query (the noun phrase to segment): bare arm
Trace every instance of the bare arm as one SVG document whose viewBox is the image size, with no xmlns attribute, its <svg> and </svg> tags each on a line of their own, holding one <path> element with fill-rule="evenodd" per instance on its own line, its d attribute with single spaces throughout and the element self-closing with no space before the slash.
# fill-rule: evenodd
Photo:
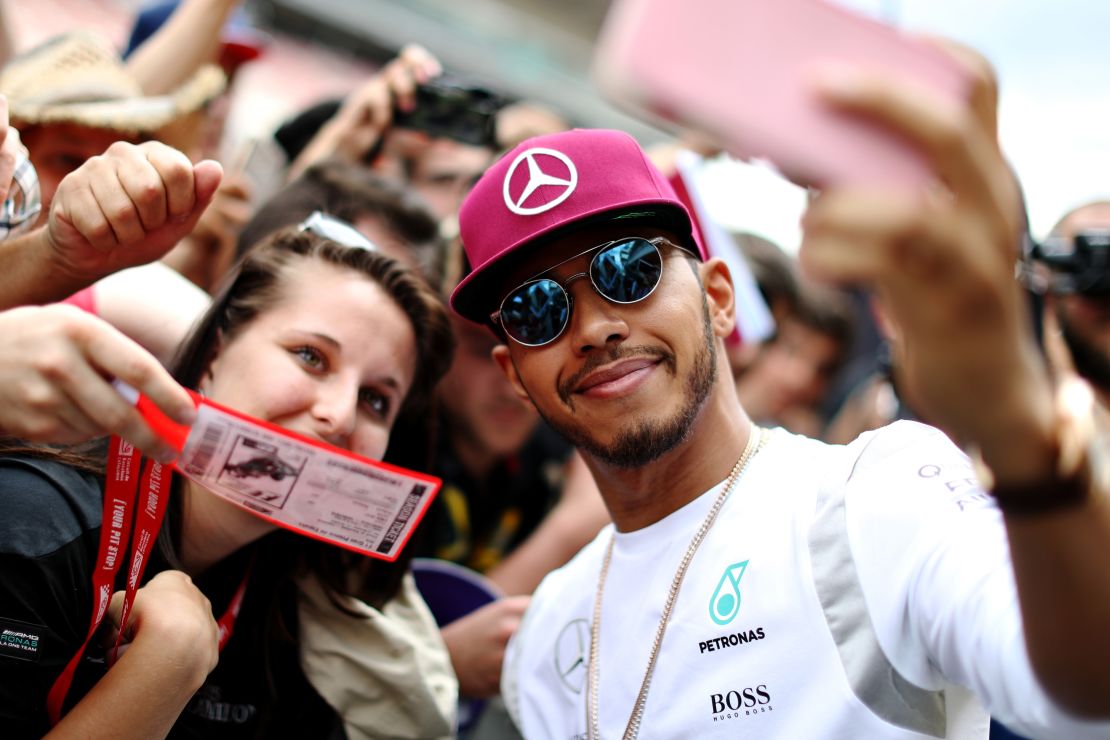
<svg viewBox="0 0 1110 740">
<path fill-rule="evenodd" d="M 1104 494 L 1085 506 L 1031 519 L 1007 517 L 1007 527 L 1024 622 L 1026 641 L 1032 663 L 1043 684 L 1063 706 L 1081 715 L 1096 717 L 1110 717 L 1110 676 L 1104 658 L 1110 654 L 1110 638 L 1105 627 L 1110 621 L 1110 589 L 1106 559 L 1107 545 L 1110 539 L 1110 507 Z"/>
<path fill-rule="evenodd" d="M 97 315 L 154 355 L 164 365 L 168 365 L 196 320 L 204 313 L 210 302 L 210 296 L 179 273 L 160 261 L 117 272 L 99 281 L 93 286 Z"/>
<path fill-rule="evenodd" d="M 580 456 L 576 452 L 567 463 L 565 484 L 560 500 L 532 535 L 486 575 L 508 595 L 532 593 L 546 574 L 563 565 L 598 533 L 609 520 L 608 512 L 590 473 Z"/>
<path fill-rule="evenodd" d="M 99 681 L 46 736 L 51 740 L 75 739 L 88 740 L 99 738 L 123 740 L 165 737 L 191 698 L 217 663 L 217 629 L 208 601 L 184 573 L 166 570 L 137 592 L 130 625 L 124 636 L 130 641 L 118 660 Z M 118 618 L 119 598 L 113 604 L 113 616 Z"/>
<path fill-rule="evenodd" d="M 891 128 L 920 147 L 938 175 L 937 187 L 924 194 L 835 187 L 821 196 L 806 215 L 802 263 L 820 277 L 869 285 L 877 290 L 904 335 L 906 389 L 914 404 L 959 442 L 977 448 L 994 475 L 996 493 L 1026 487 L 1044 488 L 1044 496 L 1063 495 L 1069 481 L 1058 473 L 1062 438 L 1051 383 L 1034 341 L 1023 297 L 1014 277 L 1020 203 L 1014 181 L 996 141 L 997 89 L 986 62 L 959 53 L 976 79 L 968 105 L 955 103 L 869 72 L 841 70 L 822 84 L 824 98 L 845 112 L 870 118 Z M 1006 516 L 1028 654 L 1042 686 L 1065 708 L 1086 716 L 1110 716 L 1110 632 L 1110 567 L 1105 567 L 1110 531 L 1106 480 L 1096 480 L 1088 503 L 1024 517 Z"/>
<path fill-rule="evenodd" d="M 54 259 L 45 236 L 45 226 L 28 234 L 0 242 L 0 300 L 0 310 L 22 305 L 47 303 L 61 300 L 87 286 L 89 282 L 78 277 L 55 272 L 53 265 Z"/>
<path fill-rule="evenodd" d="M 147 95 L 167 94 L 185 82 L 202 65 L 215 62 L 220 43 L 220 32 L 225 22 L 242 0 L 184 0 L 160 29 L 136 49 L 127 60 L 127 67 Z"/>
</svg>

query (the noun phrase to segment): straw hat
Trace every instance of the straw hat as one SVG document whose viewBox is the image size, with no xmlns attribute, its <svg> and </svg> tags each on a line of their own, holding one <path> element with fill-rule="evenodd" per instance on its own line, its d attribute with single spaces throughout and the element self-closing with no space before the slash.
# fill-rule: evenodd
<svg viewBox="0 0 1110 740">
<path fill-rule="evenodd" d="M 136 80 L 131 76 L 115 50 L 104 39 L 86 32 L 76 32 L 54 38 L 11 60 L 0 74 L 0 92 L 7 96 L 11 119 L 21 125 L 68 123 L 129 133 L 151 133 L 199 109 L 222 92 L 226 85 L 224 74 L 215 65 L 205 65 L 170 95 L 145 96 Z"/>
</svg>

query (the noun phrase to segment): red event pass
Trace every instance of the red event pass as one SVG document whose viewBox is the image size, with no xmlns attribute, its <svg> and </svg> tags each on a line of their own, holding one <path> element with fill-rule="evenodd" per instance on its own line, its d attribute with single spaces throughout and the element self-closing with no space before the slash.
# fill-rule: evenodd
<svg viewBox="0 0 1110 740">
<path fill-rule="evenodd" d="M 198 419 L 190 429 L 170 421 L 146 398 L 124 387 L 122 393 L 132 399 L 156 432 L 183 452 L 174 467 L 188 478 L 217 495 L 286 529 L 389 562 L 396 559 L 442 485 L 438 478 L 369 459 L 234 411 L 194 394 L 198 407 Z"/>
</svg>

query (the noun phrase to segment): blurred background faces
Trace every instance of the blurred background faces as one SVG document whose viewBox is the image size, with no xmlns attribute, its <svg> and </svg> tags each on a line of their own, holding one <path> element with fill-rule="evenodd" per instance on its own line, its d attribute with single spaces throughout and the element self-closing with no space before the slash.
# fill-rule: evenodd
<svg viewBox="0 0 1110 740">
<path fill-rule="evenodd" d="M 290 113 L 313 102 L 347 92 L 409 40 L 430 47 L 449 68 L 492 83 L 511 94 L 545 102 L 579 125 L 623 127 L 649 145 L 664 135 L 616 111 L 599 97 L 588 75 L 593 42 L 608 7 L 606 0 L 469 0 L 464 4 L 439 0 L 248 0 L 244 5 L 248 18 L 273 38 L 263 57 L 244 67 L 240 93 L 229 116 L 225 149 L 230 157 L 248 138 L 269 132 Z M 971 3 L 954 0 L 831 0 L 912 32 L 940 34 L 968 43 L 986 54 L 998 69 L 1002 87 L 1001 142 L 1025 187 L 1033 234 L 1043 237 L 1059 214 L 1081 202 L 1110 194 L 1110 95 L 1110 45 L 1105 44 L 1105 29 L 1110 26 L 1110 4 L 1070 0 L 981 0 Z M 764 235 L 792 251 L 800 239 L 796 221 L 804 205 L 804 194 L 763 167 L 737 163 L 722 157 L 703 170 L 708 210 L 728 229 Z M 79 23 L 100 31 L 124 48 L 134 12 L 145 4 L 139 0 L 0 0 L 20 50 Z M 761 197 L 759 209 L 743 208 L 755 192 Z"/>
</svg>

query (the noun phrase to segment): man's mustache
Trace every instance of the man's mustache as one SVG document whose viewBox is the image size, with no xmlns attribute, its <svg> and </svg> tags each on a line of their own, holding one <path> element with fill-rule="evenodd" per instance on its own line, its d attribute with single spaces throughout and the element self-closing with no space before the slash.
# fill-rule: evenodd
<svg viewBox="0 0 1110 740">
<path fill-rule="evenodd" d="M 676 371 L 676 363 L 674 355 L 663 348 L 644 345 L 636 346 L 616 345 L 609 347 L 607 351 L 590 355 L 582 367 L 558 386 L 558 392 L 561 400 L 570 407 L 574 406 L 573 395 L 574 391 L 588 375 L 601 367 L 623 359 L 648 357 L 658 359 L 660 363 L 665 366 L 673 376 Z"/>
</svg>

